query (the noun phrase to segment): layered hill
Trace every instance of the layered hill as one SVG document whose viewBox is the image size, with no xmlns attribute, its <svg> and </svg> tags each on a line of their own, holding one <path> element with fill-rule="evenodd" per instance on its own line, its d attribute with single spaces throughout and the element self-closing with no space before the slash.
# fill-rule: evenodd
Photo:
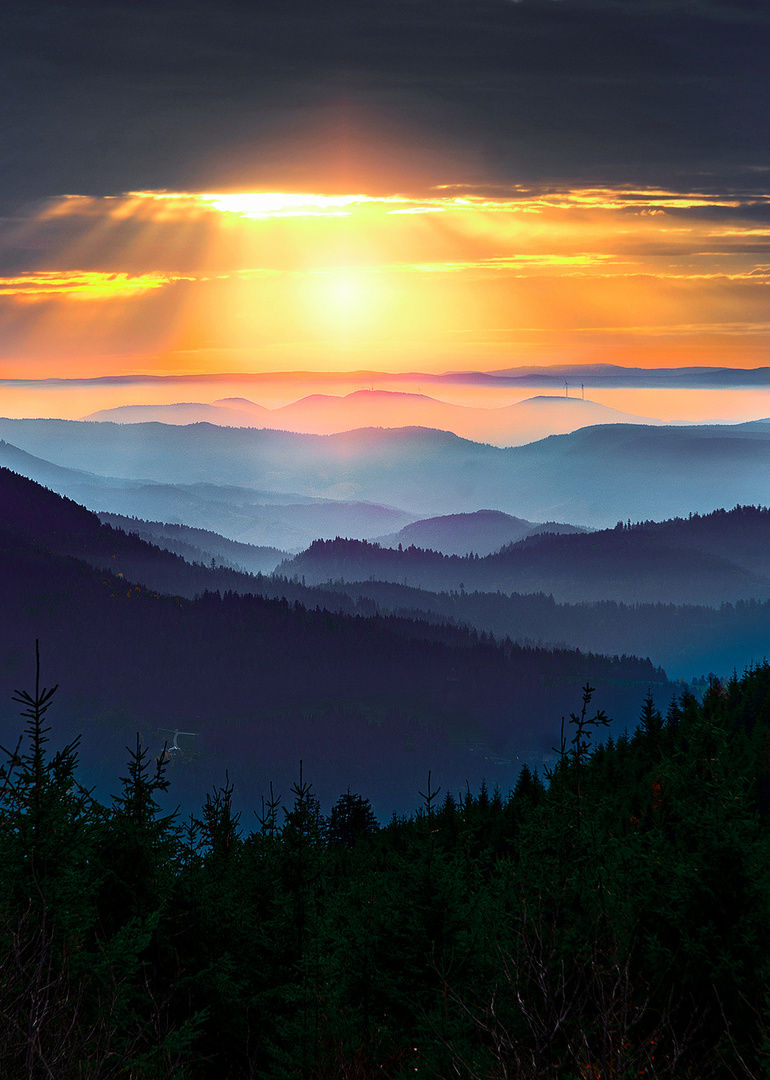
<svg viewBox="0 0 770 1080">
<path fill-rule="evenodd" d="M 32 454 L 59 465 L 115 477 L 175 485 L 208 484 L 245 487 L 263 491 L 293 491 L 308 497 L 361 502 L 402 509 L 412 519 L 468 512 L 487 506 L 532 521 L 566 521 L 594 527 L 612 526 L 620 519 L 663 519 L 688 510 L 704 513 L 720 505 L 764 503 L 770 474 L 770 422 L 674 428 L 619 424 L 589 427 L 522 446 L 503 449 L 464 440 L 452 434 L 428 429 L 363 429 L 325 437 L 267 430 L 226 428 L 208 424 L 191 425 L 86 423 L 73 421 L 1 419 L 0 437 Z M 370 537 L 394 530 L 382 527 L 370 530 Z M 140 513 L 142 517 L 159 518 L 159 513 Z M 103 506 L 124 513 L 138 512 Z"/>
<path fill-rule="evenodd" d="M 393 582 L 363 581 L 346 583 L 338 581 L 313 587 L 321 593 L 318 603 L 336 609 L 423 619 L 470 627 L 501 640 L 508 638 L 524 645 L 575 647 L 588 652 L 649 656 L 655 664 L 664 667 L 671 678 L 705 683 L 708 672 L 724 677 L 770 658 L 770 600 L 727 601 L 717 606 L 667 603 L 625 603 L 613 600 L 569 604 L 557 602 L 551 595 L 454 590 L 434 592 Z M 300 586 L 292 580 L 285 583 L 289 590 Z M 312 587 L 304 586 L 306 596 Z"/>
<path fill-rule="evenodd" d="M 741 599 L 766 599 L 770 597 L 770 510 L 752 506 L 660 523 L 619 524 L 613 529 L 581 534 L 535 534 L 485 557 L 448 555 L 415 547 L 397 550 L 355 540 L 316 541 L 307 551 L 279 565 L 279 573 L 300 576 L 309 583 L 380 580 L 431 590 L 546 593 L 563 602 L 613 600 L 626 602 L 712 604 Z"/>
<path fill-rule="evenodd" d="M 208 533 L 104 515 L 111 525 L 119 525 L 200 565 L 191 568 L 165 551 L 156 551 L 117 528 L 99 529 L 93 516 L 82 515 L 80 530 L 57 528 L 47 542 L 55 551 L 73 553 L 97 567 L 108 567 L 123 580 L 138 579 L 160 591 L 193 598 L 207 589 L 248 593 L 348 615 L 375 615 L 461 626 L 527 645 L 548 646 L 555 644 L 588 652 L 649 656 L 678 677 L 700 677 L 711 670 L 724 675 L 765 658 L 770 637 L 770 602 L 755 599 L 727 601 L 719 606 L 675 605 L 668 596 L 653 603 L 624 603 L 616 599 L 585 603 L 560 603 L 544 593 L 510 594 L 465 588 L 431 591 L 402 583 L 372 580 L 311 584 L 306 577 L 237 573 L 226 564 L 253 557 L 253 550 Z M 735 511 L 692 517 L 687 522 L 690 539 L 712 535 L 710 543 L 737 553 L 748 567 L 765 551 L 763 528 L 766 515 L 755 508 L 742 508 L 743 526 Z M 641 525 L 648 532 L 676 535 L 682 528 L 682 520 Z M 2 483 L 4 470 L 0 474 L 0 495 L 11 506 L 13 495 Z M 19 498 L 27 506 L 32 485 Z M 180 536 L 196 539 L 195 546 L 180 540 Z M 474 559 L 463 564 L 465 574 Z M 210 557 L 219 565 L 211 569 Z"/>
<path fill-rule="evenodd" d="M 364 537 L 375 535 L 384 528 L 400 527 L 416 516 L 394 508 L 361 502 L 318 498 L 297 493 L 267 491 L 223 483 L 168 483 L 163 481 L 100 475 L 96 472 L 63 467 L 0 440 L 0 464 L 51 488 L 94 510 L 147 521 L 159 520 L 168 525 L 186 526 L 222 535 L 230 540 L 258 547 L 299 551 L 318 537 L 333 537 L 340 534 Z M 272 569 L 277 561 L 267 554 L 262 569 Z"/>
<path fill-rule="evenodd" d="M 276 553 L 241 545 L 209 532 L 104 514 L 99 518 L 114 528 L 98 530 L 92 516 L 83 518 L 90 542 L 81 531 L 77 544 L 60 529 L 56 531 L 56 550 L 74 553 L 96 566 L 143 581 L 157 590 L 193 598 L 206 589 L 249 593 L 349 615 L 380 615 L 469 627 L 502 640 L 508 638 L 525 645 L 562 645 L 588 652 L 648 656 L 678 677 L 701 676 L 710 671 L 726 674 L 766 658 L 770 636 L 770 601 L 728 601 L 719 606 L 675 605 L 668 596 L 651 603 L 625 603 L 616 599 L 585 603 L 560 603 L 544 593 L 512 594 L 453 588 L 434 591 L 393 581 L 365 580 L 314 584 L 294 573 L 290 578 L 261 571 L 262 561 L 277 562 Z M 744 566 L 763 568 L 767 541 L 763 531 L 765 515 L 754 508 L 742 508 L 743 521 L 724 511 L 688 519 L 689 542 L 703 542 L 738 555 Z M 643 524 L 642 529 L 675 538 L 682 528 L 682 521 Z M 126 531 L 200 565 L 192 570 L 164 552 L 153 553 Z M 253 573 L 233 573 L 240 567 Z"/>
<path fill-rule="evenodd" d="M 273 411 L 246 399 L 222 399 L 213 403 L 187 402 L 160 405 L 152 404 L 131 404 L 96 411 L 83 417 L 83 421 L 110 421 L 118 423 L 135 423 L 160 422 L 168 424 L 183 425 L 205 422 L 224 426 L 243 427 L 270 427 Z"/>
<path fill-rule="evenodd" d="M 282 560 L 288 557 L 288 553 L 277 548 L 256 546 L 231 540 L 213 531 L 195 528 L 181 524 L 145 520 L 140 518 L 101 512 L 97 515 L 100 521 L 129 534 L 135 534 L 143 540 L 180 556 L 187 562 L 205 565 L 217 565 L 249 574 L 271 574 Z"/>
<path fill-rule="evenodd" d="M 152 563 L 183 561 L 108 527 L 87 510 L 5 470 L 0 473 L 0 577 L 5 617 L 0 625 L 0 700 L 9 701 L 14 690 L 29 683 L 35 639 L 40 639 L 46 682 L 61 682 L 60 702 L 69 722 L 85 731 L 84 753 L 92 765 L 103 758 L 111 775 L 136 727 L 162 746 L 161 728 L 198 731 L 197 754 L 223 770 L 226 765 L 237 784 L 263 791 L 270 778 L 294 776 L 299 757 L 312 765 L 333 798 L 352 783 L 397 807 L 432 768 L 455 786 L 484 775 L 508 785 L 518 772 L 515 758 L 550 753 L 562 714 L 578 705 L 581 682 L 598 686 L 603 706 L 622 723 L 632 723 L 638 709 L 640 687 L 657 683 L 664 698 L 668 692 L 663 673 L 646 660 L 592 656 L 573 650 L 544 650 L 484 641 L 468 630 L 413 619 L 351 616 L 236 592 L 205 592 L 195 601 L 164 594 L 116 567 L 131 565 L 146 576 Z M 215 572 L 187 566 L 203 586 Z M 94 568 L 89 562 L 108 557 L 116 569 Z"/>
<path fill-rule="evenodd" d="M 269 598 L 284 598 L 312 609 L 318 606 L 346 614 L 378 614 L 469 627 L 502 640 L 508 638 L 525 645 L 576 647 L 586 652 L 648 656 L 674 676 L 701 679 L 710 671 L 725 675 L 766 659 L 770 637 L 770 601 L 758 599 L 724 601 L 717 607 L 700 604 L 673 604 L 669 596 L 650 603 L 610 600 L 576 603 L 558 602 L 544 592 L 524 594 L 458 589 L 431 591 L 396 582 L 370 580 L 310 584 L 294 575 L 290 578 L 278 575 L 239 576 L 221 574 L 221 565 L 254 563 L 256 550 L 201 531 L 100 514 L 100 518 L 200 564 L 215 558 L 220 568 L 205 575 L 208 587 L 256 593 Z M 742 563 L 751 565 L 764 544 L 760 520 L 735 528 L 735 513 L 718 512 L 689 519 L 695 534 L 724 531 L 726 544 L 739 552 Z M 152 568 L 157 587 L 192 597 L 201 590 L 201 575 L 180 572 L 177 564 L 160 561 Z M 679 522 L 645 523 L 664 534 L 676 532 Z M 181 535 L 206 545 L 205 550 L 179 539 Z M 124 561 L 116 546 L 121 533 L 115 532 L 112 550 Z M 754 515 L 755 508 L 741 508 L 747 519 Z"/>
<path fill-rule="evenodd" d="M 578 397 L 539 395 L 505 407 L 484 408 L 455 405 L 424 394 L 371 389 L 355 391 L 346 395 L 313 394 L 281 407 L 270 410 L 245 398 L 220 399 L 212 404 L 182 403 L 167 405 L 126 405 L 93 413 L 83 419 L 124 423 L 156 421 L 173 424 L 208 422 L 221 425 L 267 428 L 307 434 L 335 434 L 367 426 L 390 428 L 417 426 L 449 431 L 464 438 L 504 446 L 520 445 L 555 434 L 571 432 L 583 426 L 609 423 L 656 424 L 660 421 L 636 416 Z"/>
</svg>

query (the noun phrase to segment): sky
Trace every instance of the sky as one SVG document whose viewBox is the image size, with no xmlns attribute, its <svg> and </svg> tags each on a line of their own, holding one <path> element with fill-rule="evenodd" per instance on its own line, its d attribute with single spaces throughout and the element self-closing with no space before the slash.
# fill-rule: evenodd
<svg viewBox="0 0 770 1080">
<path fill-rule="evenodd" d="M 770 64 L 770 7 L 765 0 L 307 0 L 88 4 L 26 0 L 5 12 L 0 68 L 0 379 L 377 369 L 384 372 L 494 370 L 532 364 L 710 365 L 753 368 L 767 363 L 770 335 Z"/>
</svg>

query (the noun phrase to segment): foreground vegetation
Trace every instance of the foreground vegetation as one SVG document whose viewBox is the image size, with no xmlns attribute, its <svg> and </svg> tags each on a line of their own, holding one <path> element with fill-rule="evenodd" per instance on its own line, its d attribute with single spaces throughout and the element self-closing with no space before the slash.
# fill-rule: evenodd
<svg viewBox="0 0 770 1080">
<path fill-rule="evenodd" d="M 0 771 L 0 1054 L 7 1077 L 104 1080 L 294 1078 L 313 1080 L 424 1077 L 552 1080 L 770 1076 L 769 961 L 770 666 L 766 663 L 724 683 L 713 680 L 701 704 L 685 690 L 663 718 L 647 698 L 635 734 L 602 744 L 604 715 L 593 711 L 591 687 L 584 687 L 583 709 L 567 722 L 557 763 L 543 780 L 523 769 L 514 792 L 441 793 L 428 777 L 420 813 L 379 827 L 365 798 L 347 792 L 324 818 L 302 771 L 285 803 L 270 791 L 250 823 L 233 814 L 230 783 L 209 794 L 197 820 L 161 813 L 165 754 L 154 762 L 137 741 L 111 806 L 100 805 L 78 782 L 77 745 L 49 752 L 51 689 L 16 694 L 28 726 Z"/>
</svg>

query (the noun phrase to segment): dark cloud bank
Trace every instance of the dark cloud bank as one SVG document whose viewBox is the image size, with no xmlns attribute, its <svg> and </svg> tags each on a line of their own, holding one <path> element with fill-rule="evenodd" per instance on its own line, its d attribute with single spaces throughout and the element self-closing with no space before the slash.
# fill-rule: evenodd
<svg viewBox="0 0 770 1080">
<path fill-rule="evenodd" d="M 629 3 L 625 0 L 477 0 L 466 2 L 344 0 L 209 4 L 186 2 L 86 4 L 32 0 L 5 13 L 0 69 L 3 73 L 1 199 L 6 212 L 26 200 L 67 192 L 102 194 L 134 189 L 310 183 L 395 186 L 421 188 L 437 183 L 587 182 L 644 183 L 746 191 L 766 186 L 770 8 L 758 0 Z"/>
</svg>

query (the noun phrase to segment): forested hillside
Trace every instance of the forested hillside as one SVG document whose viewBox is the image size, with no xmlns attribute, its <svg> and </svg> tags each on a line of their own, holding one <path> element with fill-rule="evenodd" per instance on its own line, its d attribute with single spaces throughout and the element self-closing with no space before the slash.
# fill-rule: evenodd
<svg viewBox="0 0 770 1080">
<path fill-rule="evenodd" d="M 393 581 L 370 580 L 380 549 L 349 540 L 316 545 L 304 555 L 308 576 L 248 575 L 222 565 L 222 560 L 259 560 L 269 555 L 264 549 L 254 549 L 199 530 L 104 516 L 116 527 L 100 526 L 95 515 L 17 474 L 0 468 L 0 497 L 6 510 L 2 528 L 60 554 L 70 554 L 160 593 L 170 593 L 193 599 L 207 591 L 248 593 L 348 615 L 381 615 L 465 627 L 530 646 L 565 646 L 595 653 L 646 656 L 678 678 L 692 679 L 710 672 L 725 674 L 766 657 L 770 638 L 770 602 L 756 599 L 726 601 L 718 606 L 672 604 L 666 594 L 664 603 L 632 604 L 611 600 L 578 604 L 558 603 L 547 593 L 515 594 L 480 591 L 472 586 L 473 576 L 488 560 L 450 558 L 417 549 L 381 553 L 384 571 L 392 570 Z M 648 550 L 654 550 L 659 538 L 686 563 L 692 544 L 704 544 L 719 559 L 732 555 L 747 573 L 765 568 L 770 543 L 768 510 L 753 506 L 659 523 L 647 522 L 611 530 L 600 543 L 622 545 L 626 537 L 642 534 Z M 459 579 L 457 587 L 437 592 L 401 583 L 403 568 L 435 565 Z M 555 545 L 547 559 L 558 561 L 561 539 L 555 536 L 540 542 Z M 160 544 L 179 548 L 178 556 L 144 541 L 152 536 Z M 332 572 L 349 574 L 352 580 L 328 585 Z M 627 576 L 633 577 L 634 560 L 626 557 Z M 314 572 L 326 584 L 310 585 Z M 506 562 L 508 551 L 488 562 Z M 205 554 L 206 565 L 189 563 Z M 572 540 L 565 536 L 565 558 Z M 356 582 L 355 571 L 366 576 Z"/>
<path fill-rule="evenodd" d="M 278 548 L 242 543 L 228 539 L 210 530 L 196 528 L 176 523 L 167 523 L 136 518 L 123 515 L 102 512 L 97 515 L 102 523 L 111 525 L 129 534 L 134 533 L 147 542 L 179 555 L 188 562 L 204 565 L 211 563 L 251 574 L 262 573 L 271 573 L 287 553 Z"/>
<path fill-rule="evenodd" d="M 732 509 L 660 522 L 620 523 L 614 528 L 591 533 L 554 534 L 538 533 L 484 557 L 448 555 L 410 545 L 400 551 L 357 540 L 317 540 L 304 552 L 278 565 L 278 573 L 301 576 L 309 583 L 343 580 L 348 581 L 384 580 L 436 591 L 457 589 L 552 594 L 557 601 L 573 603 L 612 600 L 629 603 L 665 603 L 716 604 L 741 599 L 770 599 L 770 509 L 741 505 Z"/>
<path fill-rule="evenodd" d="M 558 603 L 545 592 L 527 594 L 480 591 L 470 585 L 480 560 L 446 560 L 440 555 L 415 549 L 384 559 L 385 571 L 392 570 L 396 581 L 371 580 L 374 562 L 351 562 L 346 556 L 351 550 L 365 560 L 378 549 L 348 541 L 317 545 L 306 555 L 310 570 L 308 577 L 238 573 L 228 563 L 241 563 L 253 571 L 278 562 L 280 553 L 234 542 L 203 530 L 101 514 L 101 521 L 114 527 L 100 530 L 94 518 L 72 503 L 7 470 L 0 469 L 0 496 L 8 510 L 5 526 L 37 535 L 26 515 L 45 499 L 55 526 L 46 535 L 45 546 L 60 553 L 70 553 L 163 592 L 172 592 L 191 599 L 207 590 L 245 592 L 351 615 L 386 615 L 469 626 L 480 632 L 530 645 L 565 645 L 587 652 L 648 656 L 674 676 L 688 679 L 710 672 L 726 674 L 766 657 L 770 638 L 770 601 L 734 599 L 716 606 L 673 603 L 667 593 L 662 603 L 632 604 L 611 600 L 574 604 Z M 666 549 L 679 547 L 679 564 L 695 543 L 720 558 L 732 557 L 748 572 L 767 570 L 770 547 L 770 511 L 754 506 L 661 522 L 644 522 L 611 530 L 611 540 L 642 533 L 653 549 L 661 536 Z M 457 587 L 436 592 L 401 583 L 401 574 L 421 565 L 438 566 L 461 580 Z M 549 561 L 569 556 L 569 539 L 562 550 L 558 538 L 544 540 Z M 362 580 L 328 582 L 329 571 L 366 574 Z M 320 564 L 325 584 L 310 585 Z M 627 558 L 627 576 L 635 576 L 633 558 Z M 489 562 L 506 562 L 508 551 Z M 74 509 L 68 518 L 62 513 L 64 505 Z"/>
<path fill-rule="evenodd" d="M 727 674 L 764 659 L 770 651 L 770 601 L 746 600 L 714 606 L 666 603 L 626 604 L 610 600 L 577 604 L 557 603 L 551 595 L 451 590 L 437 593 L 400 584 L 368 580 L 319 586 L 314 590 L 289 580 L 284 587 L 300 596 L 315 596 L 318 602 L 333 609 L 388 614 L 466 625 L 501 639 L 508 637 L 523 644 L 566 644 L 586 651 L 649 656 L 674 678 L 690 678 L 710 672 Z M 275 577 L 259 584 L 260 591 L 278 586 Z"/>
<path fill-rule="evenodd" d="M 508 544 L 516 542 L 528 536 L 543 532 L 562 533 L 586 532 L 586 528 L 558 522 L 533 523 L 496 510 L 479 510 L 473 513 L 457 514 L 418 520 L 407 525 L 396 533 L 375 537 L 374 541 L 385 547 L 416 547 L 440 551 L 446 555 L 488 555 Z"/>
<path fill-rule="evenodd" d="M 541 777 L 524 768 L 512 790 L 440 788 L 429 774 L 421 786 L 422 809 L 379 828 L 365 793 L 345 791 L 325 815 L 314 796 L 312 771 L 300 772 L 290 790 L 267 789 L 251 814 L 238 819 L 227 780 L 207 794 L 201 810 L 185 820 L 161 814 L 157 803 L 169 779 L 137 741 L 113 799 L 97 803 L 79 783 L 76 745 L 62 748 L 56 733 L 56 697 L 40 683 L 15 696 L 26 718 L 26 736 L 12 741 L 0 773 L 0 1055 L 6 1075 L 101 1080 L 127 1076 L 195 1080 L 329 1080 L 411 1076 L 538 1080 L 610 1077 L 691 1080 L 766 1077 L 770 1036 L 766 998 L 770 948 L 766 927 L 770 890 L 770 667 L 765 664 L 725 683 L 713 681 L 701 705 L 686 691 L 673 699 L 664 718 L 650 699 L 640 701 L 640 725 L 632 735 L 605 742 L 601 697 L 584 688 L 584 706 L 570 717 L 554 768 Z"/>
<path fill-rule="evenodd" d="M 334 613 L 317 604 L 310 608 L 279 594 L 283 583 L 272 582 L 277 598 L 246 593 L 251 578 L 226 569 L 204 570 L 102 524 L 88 511 L 23 479 L 0 476 L 9 495 L 0 536 L 0 588 L 5 616 L 0 625 L 0 701 L 26 679 L 29 642 L 40 638 L 47 664 L 67 673 L 63 710 L 67 723 L 84 731 L 86 762 L 100 778 L 117 767 L 116 756 L 137 728 L 160 749 L 163 729 L 193 730 L 198 736 L 193 750 L 178 770 L 185 792 L 228 767 L 243 798 L 273 777 L 290 776 L 302 754 L 317 768 L 326 797 L 339 784 L 366 782 L 379 807 L 409 807 L 425 766 L 434 768 L 446 782 L 510 776 L 518 757 L 540 761 L 554 746 L 560 717 L 572 709 L 586 678 L 604 689 L 608 711 L 622 728 L 631 721 L 639 692 L 650 686 L 663 702 L 670 693 L 664 672 L 645 659 L 521 646 L 458 627 L 408 617 Z M 150 573 L 160 567 L 173 589 L 174 573 L 201 594 L 193 600 L 160 591 Z"/>
</svg>

